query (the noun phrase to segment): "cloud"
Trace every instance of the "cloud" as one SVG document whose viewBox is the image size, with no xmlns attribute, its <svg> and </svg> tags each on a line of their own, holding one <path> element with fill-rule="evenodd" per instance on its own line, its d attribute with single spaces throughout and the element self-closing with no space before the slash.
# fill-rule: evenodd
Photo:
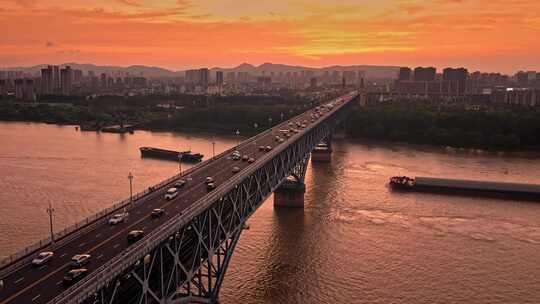
<svg viewBox="0 0 540 304">
<path fill-rule="evenodd" d="M 50 48 L 52 47 L 56 47 L 56 44 L 55 43 L 51 41 L 47 41 L 45 45 L 45 46 Z"/>
<path fill-rule="evenodd" d="M 136 0 L 116 0 L 121 3 L 129 6 L 139 7 L 142 5 Z"/>
<path fill-rule="evenodd" d="M 66 50 L 61 50 L 57 51 L 58 54 L 65 55 L 73 55 L 71 56 L 79 55 L 81 54 L 81 50 L 77 49 L 68 49 Z"/>
</svg>

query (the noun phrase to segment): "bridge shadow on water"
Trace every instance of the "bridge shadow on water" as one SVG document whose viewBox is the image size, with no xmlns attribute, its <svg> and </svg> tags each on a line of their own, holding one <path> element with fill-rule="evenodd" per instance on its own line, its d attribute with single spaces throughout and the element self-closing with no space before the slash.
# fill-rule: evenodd
<svg viewBox="0 0 540 304">
<path fill-rule="evenodd" d="M 321 268 L 332 255 L 333 238 L 327 230 L 329 224 L 328 215 L 334 209 L 332 196 L 334 181 L 340 173 L 339 155 L 334 155 L 331 163 L 309 163 L 306 178 L 305 208 L 274 207 L 272 221 L 266 247 L 265 264 L 261 269 L 254 284 L 256 294 L 255 298 L 267 303 L 315 303 L 327 298 L 328 295 L 321 291 L 325 289 L 327 270 Z"/>
</svg>

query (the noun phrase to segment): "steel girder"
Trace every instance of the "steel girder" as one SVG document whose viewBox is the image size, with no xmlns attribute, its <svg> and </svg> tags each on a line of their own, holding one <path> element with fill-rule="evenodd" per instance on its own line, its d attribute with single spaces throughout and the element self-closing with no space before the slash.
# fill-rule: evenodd
<svg viewBox="0 0 540 304">
<path fill-rule="evenodd" d="M 282 182 L 292 175 L 299 181 L 303 181 L 310 153 L 323 139 L 328 138 L 335 127 L 345 116 L 350 103 L 327 116 L 325 120 L 305 129 L 303 133 L 288 140 L 266 156 L 266 161 L 256 162 L 231 186 L 217 196 L 207 195 L 215 200 L 205 203 L 206 208 L 186 220 L 181 218 L 170 225 L 171 229 L 162 229 L 162 235 L 152 235 L 156 242 L 146 242 L 144 247 L 135 248 L 133 254 L 126 253 L 125 262 L 111 265 L 119 265 L 91 274 L 98 278 L 81 282 L 74 291 L 56 299 L 50 303 L 141 304 L 158 303 L 162 304 L 179 303 L 216 303 L 225 274 L 233 252 L 244 226 L 245 222 Z"/>
</svg>

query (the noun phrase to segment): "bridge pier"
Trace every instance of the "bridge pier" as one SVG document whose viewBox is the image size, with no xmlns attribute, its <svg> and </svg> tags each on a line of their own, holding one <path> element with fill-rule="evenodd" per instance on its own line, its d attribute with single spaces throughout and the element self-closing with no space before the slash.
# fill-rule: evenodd
<svg viewBox="0 0 540 304">
<path fill-rule="evenodd" d="M 331 162 L 332 149 L 328 147 L 321 147 L 323 146 L 315 148 L 312 152 L 311 157 L 313 162 L 325 162 L 323 163 Z"/>
<path fill-rule="evenodd" d="M 322 162 L 324 163 L 331 162 L 332 149 L 331 145 L 332 139 L 332 135 L 331 135 L 326 138 L 320 143 L 319 143 L 311 153 L 311 158 L 313 162 Z"/>
<path fill-rule="evenodd" d="M 283 207 L 304 208 L 304 195 L 306 191 L 305 183 L 300 181 L 286 180 L 274 191 L 274 207 Z"/>
</svg>

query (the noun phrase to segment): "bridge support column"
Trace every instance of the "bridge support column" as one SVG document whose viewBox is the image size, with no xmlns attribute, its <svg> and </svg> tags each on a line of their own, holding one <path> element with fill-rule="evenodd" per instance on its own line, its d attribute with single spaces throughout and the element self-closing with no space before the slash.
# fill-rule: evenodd
<svg viewBox="0 0 540 304">
<path fill-rule="evenodd" d="M 274 191 L 274 207 L 283 207 L 304 208 L 304 196 L 306 189 L 304 182 L 298 181 L 286 180 L 283 184 Z"/>
<path fill-rule="evenodd" d="M 331 162 L 332 149 L 331 145 L 332 139 L 332 135 L 330 135 L 324 140 L 312 151 L 311 156 L 313 162 Z"/>
</svg>

